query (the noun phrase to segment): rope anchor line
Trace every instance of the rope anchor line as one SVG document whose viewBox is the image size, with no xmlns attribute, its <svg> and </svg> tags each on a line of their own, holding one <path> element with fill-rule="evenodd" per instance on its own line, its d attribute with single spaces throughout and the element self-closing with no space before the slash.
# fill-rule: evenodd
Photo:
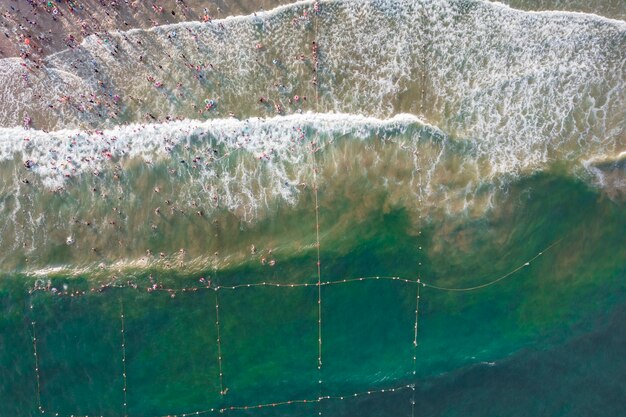
<svg viewBox="0 0 626 417">
<path fill-rule="evenodd" d="M 32 338 L 34 358 L 34 368 L 36 380 L 36 395 L 37 399 L 38 409 L 41 413 L 44 413 L 44 410 L 42 406 L 41 397 L 41 381 L 40 376 L 39 361 L 37 347 L 37 342 L 36 331 L 35 327 L 36 323 L 35 321 L 31 321 L 32 333 Z M 31 309 L 32 311 L 32 304 Z"/>
<path fill-rule="evenodd" d="M 418 326 L 419 312 L 420 292 L 420 288 L 423 286 L 418 278 L 417 283 L 416 297 L 415 318 L 414 329 L 413 350 L 413 354 L 412 358 L 413 362 L 412 376 L 415 378 L 417 369 L 417 358 L 418 336 Z M 412 417 L 415 417 L 415 407 L 416 403 L 415 396 L 415 386 L 413 383 L 411 386 L 412 391 L 411 406 L 411 413 Z"/>
<path fill-rule="evenodd" d="M 217 343 L 218 353 L 218 365 L 219 377 L 220 391 L 220 395 L 223 396 L 227 393 L 227 388 L 224 388 L 223 379 L 222 357 L 221 340 L 220 331 L 219 308 L 219 292 L 217 289 L 215 292 L 216 320 Z"/>
<path fill-rule="evenodd" d="M 438 286 L 424 282 L 419 277 L 415 280 L 391 276 L 383 276 L 363 277 L 333 281 L 321 282 L 321 276 L 319 242 L 319 208 L 317 196 L 317 186 L 315 188 L 317 259 L 318 282 L 314 284 L 304 283 L 300 284 L 258 283 L 227 287 L 218 286 L 209 288 L 216 292 L 216 321 L 221 395 L 225 394 L 226 390 L 223 385 L 221 341 L 219 323 L 219 305 L 218 290 L 223 289 L 233 289 L 245 287 L 267 286 L 280 287 L 305 287 L 314 285 L 318 287 L 318 369 L 320 373 L 319 383 L 320 389 L 318 398 L 311 400 L 292 400 L 276 403 L 239 407 L 232 407 L 194 412 L 180 415 L 184 416 L 199 415 L 217 411 L 223 412 L 230 410 L 242 409 L 246 410 L 286 404 L 303 403 L 319 403 L 324 400 L 331 399 L 343 399 L 354 396 L 363 395 L 363 392 L 347 396 L 323 396 L 321 375 L 322 361 L 322 343 L 321 286 L 376 280 L 385 280 L 413 284 L 417 284 L 413 346 L 413 369 L 412 374 L 416 376 L 416 350 L 418 346 L 419 312 L 420 292 L 422 287 L 443 291 L 472 291 L 488 287 L 500 282 L 526 267 L 530 266 L 532 262 L 562 241 L 562 239 L 557 240 L 533 257 L 509 272 L 497 278 L 478 286 L 459 288 Z M 124 402 L 124 416 L 128 417 L 127 406 L 126 346 L 125 337 L 125 320 L 123 299 L 120 299 L 121 349 L 123 370 L 122 374 Z M 42 414 L 46 413 L 42 405 L 41 396 L 41 382 L 37 346 L 36 322 L 31 320 L 33 351 L 35 361 L 36 393 L 38 409 Z M 413 397 L 411 401 L 413 417 L 415 413 L 415 384 L 410 384 L 400 388 L 410 388 L 413 392 Z M 367 394 L 378 392 L 394 391 L 394 389 L 385 389 L 376 391 L 366 391 Z M 74 413 L 72 417 L 79 417 Z M 60 416 L 57 412 L 54 416 Z M 165 289 L 163 291 L 173 291 Z M 316 175 L 314 170 L 314 179 Z"/>
<path fill-rule="evenodd" d="M 121 329 L 121 342 L 122 362 L 122 366 L 123 374 L 122 372 L 123 388 L 123 402 L 124 416 L 128 417 L 127 406 L 127 384 L 126 361 L 125 334 L 125 327 L 124 306 L 123 301 L 124 300 L 120 299 L 120 307 L 121 315 L 120 313 Z"/>
<path fill-rule="evenodd" d="M 447 287 L 435 285 L 420 279 L 409 278 L 397 276 L 373 276 L 349 278 L 331 281 L 321 281 L 313 283 L 265 282 L 261 282 L 231 285 L 224 285 L 193 287 L 179 288 L 167 288 L 163 287 L 154 289 L 150 288 L 149 293 L 160 293 L 165 292 L 172 294 L 210 290 L 235 290 L 243 288 L 264 287 L 291 288 L 304 287 L 337 285 L 374 280 L 386 280 L 412 284 L 416 284 L 420 282 L 422 287 L 428 287 L 436 290 L 445 291 L 455 291 L 460 292 L 478 290 L 495 284 L 513 275 L 526 267 L 530 266 L 532 262 L 560 243 L 564 239 L 559 239 L 551 244 L 531 258 L 525 261 L 514 269 L 499 277 L 480 285 L 469 287 Z M 117 285 L 108 285 L 97 288 L 93 288 L 92 291 L 74 292 L 68 291 L 67 293 L 57 292 L 55 296 L 65 296 L 75 298 L 93 293 L 99 293 L 104 288 L 114 290 L 134 289 L 139 291 L 144 290 L 136 284 L 130 284 L 125 285 L 121 284 Z M 38 292 L 42 292 L 51 293 L 47 288 L 35 288 L 28 291 L 31 295 Z"/>
</svg>

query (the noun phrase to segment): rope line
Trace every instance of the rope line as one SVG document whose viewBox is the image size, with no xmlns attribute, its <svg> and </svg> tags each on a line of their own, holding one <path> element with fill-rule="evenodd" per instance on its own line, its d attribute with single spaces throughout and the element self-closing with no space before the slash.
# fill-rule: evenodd
<svg viewBox="0 0 626 417">
<path fill-rule="evenodd" d="M 414 329 L 413 352 L 413 365 L 412 374 L 414 378 L 416 376 L 417 362 L 418 333 L 419 304 L 420 298 L 420 289 L 422 285 L 419 279 L 417 280 L 416 299 L 415 318 Z M 415 386 L 413 383 L 411 386 L 412 391 L 411 406 L 411 413 L 412 417 L 415 417 L 415 406 L 416 402 L 415 395 Z"/>
<path fill-rule="evenodd" d="M 440 286 L 426 282 L 420 279 L 413 279 L 397 276 L 374 276 L 350 278 L 332 281 L 321 281 L 318 283 L 283 283 L 267 282 L 226 285 L 181 288 L 177 289 L 171 288 L 162 288 L 150 289 L 150 292 L 167 292 L 173 294 L 184 292 L 194 292 L 204 290 L 236 290 L 242 288 L 265 287 L 279 287 L 290 288 L 301 287 L 338 285 L 347 283 L 376 280 L 385 280 L 416 284 L 421 283 L 423 287 L 428 287 L 436 290 L 445 291 L 471 291 L 484 288 L 495 284 L 509 277 L 524 268 L 528 266 L 535 260 L 564 240 L 560 239 L 551 244 L 536 255 L 524 262 L 516 268 L 497 278 L 480 285 L 469 287 L 460 287 L 460 288 Z M 55 292 L 56 296 L 63 296 L 76 297 L 83 296 L 91 292 L 98 292 L 107 289 L 127 289 L 131 288 L 141 290 L 136 284 L 121 285 L 111 284 L 113 285 L 104 285 L 99 288 L 92 288 L 90 292 L 84 291 Z M 50 290 L 44 287 L 36 287 L 29 291 L 30 295 L 36 292 L 50 292 Z"/>
<path fill-rule="evenodd" d="M 477 286 L 461 288 L 457 288 L 437 286 L 433 284 L 424 283 L 423 286 L 443 291 L 458 292 L 465 292 L 472 291 L 488 287 L 497 283 L 505 279 L 531 264 L 534 260 L 541 256 L 545 252 L 549 250 L 556 245 L 562 241 L 562 239 L 559 239 L 540 252 L 532 258 L 527 261 L 513 270 L 502 276 L 496 279 L 486 283 Z"/>
<path fill-rule="evenodd" d="M 42 408 L 41 397 L 41 393 L 40 376 L 38 355 L 37 348 L 37 342 L 35 325 L 36 323 L 35 321 L 31 321 L 32 331 L 32 337 L 34 357 L 35 365 L 36 386 L 37 392 L 36 390 L 37 398 L 38 410 L 42 413 L 44 413 L 44 409 Z"/>
<path fill-rule="evenodd" d="M 122 363 L 123 371 L 122 375 L 123 381 L 123 399 L 124 416 L 128 417 L 127 406 L 127 385 L 126 362 L 125 335 L 125 327 L 124 308 L 123 301 L 124 300 L 120 299 L 120 308 L 121 312 L 120 316 L 121 324 L 121 341 Z"/>
<path fill-rule="evenodd" d="M 382 276 L 372 276 L 370 277 L 362 277 L 346 279 L 334 281 L 321 281 L 319 285 L 323 287 L 324 286 L 335 285 L 360 281 L 379 280 L 390 280 L 408 283 L 416 283 L 417 281 L 400 277 Z M 261 286 L 266 287 L 300 287 L 319 286 L 318 283 L 279 283 L 263 282 L 261 283 L 240 284 L 232 286 L 222 286 L 218 289 L 229 290 L 235 290 L 237 289 Z"/>
<path fill-rule="evenodd" d="M 411 417 L 415 417 L 416 396 L 415 387 L 415 380 L 417 368 L 417 358 L 418 336 L 419 305 L 420 297 L 420 288 L 422 287 L 420 271 L 418 275 L 416 290 L 415 315 L 412 356 L 412 381 L 411 390 L 412 390 L 410 402 L 411 408 Z M 417 263 L 418 269 L 421 269 L 422 264 L 420 255 L 418 265 Z M 419 250 L 421 255 L 422 246 L 418 245 L 417 249 Z M 422 235 L 421 231 L 417 234 L 420 236 Z"/>
<path fill-rule="evenodd" d="M 216 316 L 217 345 L 218 351 L 218 366 L 219 374 L 220 394 L 221 396 L 225 395 L 225 391 L 223 383 L 222 355 L 221 344 L 220 328 L 219 313 L 219 292 L 216 288 L 215 294 Z"/>
<path fill-rule="evenodd" d="M 414 335 L 414 339 L 413 343 L 414 347 L 418 347 L 418 323 L 419 311 L 420 291 L 420 287 L 422 286 L 420 281 L 418 278 L 417 283 L 416 305 L 415 314 Z M 413 358 L 415 364 L 416 357 L 414 356 Z M 415 373 L 415 369 L 413 373 L 414 375 Z"/>
<path fill-rule="evenodd" d="M 365 391 L 357 392 L 341 395 L 329 395 L 311 399 L 299 399 L 270 403 L 266 403 L 250 405 L 236 406 L 231 406 L 220 408 L 213 408 L 184 413 L 163 415 L 159 417 L 188 417 L 216 413 L 223 414 L 232 411 L 242 411 L 269 408 L 273 408 L 287 405 L 302 404 L 318 404 L 327 401 L 344 401 L 350 399 L 385 393 L 396 392 L 415 388 L 411 383 L 406 385 L 401 385 L 390 388 L 376 389 L 372 389 Z M 44 413 L 59 417 L 89 417 L 89 415 L 50 413 Z"/>
<path fill-rule="evenodd" d="M 222 289 L 236 289 L 262 286 L 271 287 L 301 287 L 318 286 L 318 347 L 318 368 L 321 372 L 321 286 L 367 281 L 380 280 L 394 281 L 402 283 L 417 284 L 415 318 L 413 343 L 414 347 L 413 364 L 413 375 L 416 374 L 416 350 L 418 343 L 420 289 L 426 287 L 442 291 L 471 291 L 481 289 L 498 283 L 511 276 L 525 267 L 529 266 L 533 261 L 558 244 L 564 239 L 559 239 L 521 265 L 509 272 L 493 280 L 477 286 L 461 288 L 446 287 L 438 286 L 424 282 L 420 278 L 416 280 L 393 276 L 380 276 L 364 277 L 322 282 L 318 259 L 318 283 L 303 283 L 283 284 L 267 282 L 230 286 L 202 287 L 198 288 L 174 290 L 170 289 L 158 289 L 158 291 L 176 292 L 195 291 L 202 289 L 213 289 L 216 293 L 216 320 L 218 348 L 218 361 L 220 369 L 220 389 L 224 392 L 222 377 L 221 358 L 221 338 L 219 332 L 219 309 L 218 292 Z M 356 393 L 344 396 L 324 396 L 320 394 L 317 399 L 307 400 L 292 400 L 276 403 L 263 404 L 248 406 L 236 406 L 218 409 L 214 408 L 207 410 L 175 415 L 184 417 L 211 413 L 217 411 L 221 413 L 230 410 L 246 410 L 290 404 L 301 403 L 319 403 L 325 400 L 352 397 L 379 392 L 393 391 L 399 389 L 411 389 L 415 392 L 415 384 L 410 384 L 401 387 Z M 125 328 L 123 300 L 120 300 L 123 375 L 124 415 L 127 417 L 127 404 Z M 41 392 L 35 321 L 31 321 L 32 331 L 33 350 L 35 358 L 35 370 L 38 408 L 42 414 L 46 414 L 41 403 Z M 109 287 L 118 289 L 129 288 L 139 288 L 135 286 L 114 285 Z M 415 412 L 415 394 L 413 391 L 412 408 L 412 417 Z M 30 292 L 44 291 L 43 289 L 35 289 Z M 319 379 L 321 393 L 321 377 Z M 72 417 L 80 417 L 74 413 Z M 318 220 L 316 228 L 319 229 Z M 53 416 L 59 416 L 58 412 Z"/>
<path fill-rule="evenodd" d="M 219 408 L 213 408 L 205 410 L 172 415 L 162 416 L 160 417 L 188 417 L 198 415 L 204 415 L 214 413 L 220 413 L 220 414 L 231 411 L 245 411 L 258 409 L 271 408 L 288 405 L 299 404 L 318 404 L 324 401 L 331 400 L 343 400 L 377 394 L 400 391 L 409 389 L 413 386 L 411 384 L 407 385 L 402 385 L 390 388 L 378 389 L 371 389 L 367 391 L 358 392 L 342 395 L 330 395 L 324 396 L 314 399 L 300 399 L 269 403 L 265 403 L 252 405 L 234 406 Z"/>
<path fill-rule="evenodd" d="M 215 256 L 214 269 L 213 277 L 217 285 L 215 289 L 215 300 L 216 322 L 216 329 L 217 355 L 219 384 L 220 388 L 220 396 L 225 396 L 227 389 L 224 388 L 223 377 L 222 351 L 221 344 L 221 334 L 219 314 L 219 279 L 217 265 L 217 258 L 218 252 L 215 252 Z M 218 236 L 220 230 L 218 224 L 216 231 L 216 236 Z"/>
</svg>

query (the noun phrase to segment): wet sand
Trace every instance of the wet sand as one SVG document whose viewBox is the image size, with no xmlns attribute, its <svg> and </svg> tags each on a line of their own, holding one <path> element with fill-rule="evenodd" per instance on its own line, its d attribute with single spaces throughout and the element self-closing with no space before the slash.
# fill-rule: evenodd
<svg viewBox="0 0 626 417">
<path fill-rule="evenodd" d="M 0 7 L 0 22 L 4 34 L 0 39 L 0 57 L 27 56 L 32 59 L 37 59 L 79 44 L 86 36 L 98 32 L 143 28 L 186 21 L 203 21 L 207 15 L 209 19 L 232 15 L 249 14 L 261 10 L 267 10 L 282 4 L 289 4 L 290 0 L 171 0 L 148 1 L 128 0 L 87 0 L 73 1 L 11 0 Z"/>
</svg>

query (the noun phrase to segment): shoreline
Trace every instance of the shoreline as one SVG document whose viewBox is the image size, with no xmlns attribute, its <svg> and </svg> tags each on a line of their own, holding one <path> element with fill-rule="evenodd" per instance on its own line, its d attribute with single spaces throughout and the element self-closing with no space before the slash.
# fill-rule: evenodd
<svg viewBox="0 0 626 417">
<path fill-rule="evenodd" d="M 119 30 L 140 29 L 191 21 L 203 21 L 205 15 L 210 19 L 242 14 L 248 14 L 290 3 L 290 0 L 260 0 L 252 1 L 234 0 L 227 3 L 223 0 L 161 0 L 157 3 L 152 2 L 104 0 L 70 1 L 61 3 L 51 2 L 42 2 L 36 3 L 31 0 L 18 0 L 0 9 L 0 21 L 4 30 L 4 36 L 0 37 L 0 58 L 17 57 L 25 53 L 37 60 L 78 45 L 89 35 Z"/>
<path fill-rule="evenodd" d="M 223 0 L 210 0 L 208 4 L 201 0 L 160 0 L 157 4 L 137 1 L 96 0 L 68 1 L 63 3 L 45 2 L 36 3 L 32 0 L 15 0 L 0 10 L 0 23 L 3 27 L 4 36 L 0 36 L 0 60 L 6 58 L 24 58 L 31 59 L 39 65 L 49 56 L 80 45 L 89 36 L 103 33 L 118 32 L 127 33 L 134 30 L 145 30 L 187 22 L 196 22 L 201 23 L 217 19 L 249 15 L 283 6 L 287 7 L 299 1 L 285 0 L 235 0 L 227 2 Z M 545 4 L 541 3 L 535 8 L 515 0 L 501 1 L 488 1 L 493 5 L 531 13 L 561 13 L 574 15 L 593 16 L 626 25 L 626 11 L 620 13 L 616 6 L 614 12 L 612 4 L 594 7 L 578 5 Z"/>
</svg>

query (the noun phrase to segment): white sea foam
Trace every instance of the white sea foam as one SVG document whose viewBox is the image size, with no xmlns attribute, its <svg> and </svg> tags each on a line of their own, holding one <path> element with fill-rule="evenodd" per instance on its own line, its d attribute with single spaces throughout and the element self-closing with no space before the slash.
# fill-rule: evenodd
<svg viewBox="0 0 626 417">
<path fill-rule="evenodd" d="M 51 187 L 62 186 L 65 178 L 76 176 L 86 172 L 95 173 L 113 166 L 111 160 L 141 158 L 149 161 L 170 156 L 175 149 L 205 136 L 214 138 L 214 147 L 223 146 L 228 153 L 238 150 L 244 151 L 256 158 L 269 161 L 276 159 L 296 165 L 311 149 L 304 146 L 295 146 L 299 139 L 312 140 L 312 136 L 306 132 L 313 129 L 317 134 L 332 136 L 350 134 L 356 137 L 370 136 L 376 129 L 405 129 L 410 125 L 424 126 L 432 130 L 437 129 L 410 114 L 400 114 L 386 120 L 366 116 L 345 114 L 320 114 L 306 113 L 268 118 L 253 118 L 242 120 L 232 118 L 203 121 L 188 120 L 157 124 L 136 124 L 117 126 L 112 129 L 87 131 L 67 129 L 50 132 L 32 129 L 16 128 L 0 128 L 0 160 L 14 159 L 19 156 L 29 169 L 43 178 L 45 184 Z"/>
<path fill-rule="evenodd" d="M 301 1 L 259 14 L 226 18 L 209 24 L 188 22 L 147 29 L 112 33 L 106 37 L 88 36 L 78 48 L 50 56 L 45 71 L 28 73 L 31 89 L 15 83 L 23 69 L 19 60 L 4 60 L 0 96 L 15 99 L 15 106 L 3 108 L 0 120 L 4 126 L 19 124 L 25 112 L 32 116 L 49 113 L 48 123 L 56 129 L 70 127 L 111 128 L 121 120 L 142 121 L 147 113 L 194 118 L 206 97 L 217 98 L 219 107 L 211 117 L 224 118 L 229 110 L 241 117 L 270 114 L 273 110 L 256 104 L 260 95 L 285 105 L 287 114 L 300 111 L 301 107 L 287 104 L 288 97 L 309 95 L 308 110 L 368 115 L 384 119 L 399 113 L 419 114 L 456 139 L 470 142 L 475 157 L 488 159 L 494 174 L 514 172 L 530 165 L 540 166 L 557 159 L 573 159 L 612 152 L 624 145 L 624 123 L 621 114 L 626 106 L 625 78 L 626 58 L 626 23 L 588 14 L 564 12 L 522 12 L 501 4 L 478 1 L 333 0 L 324 2 L 315 27 L 303 14 L 311 12 L 313 1 Z M 320 104 L 312 103 L 310 44 L 314 39 L 320 47 Z M 58 99 L 65 95 L 82 96 L 86 98 L 59 105 Z M 195 65 L 204 64 L 200 72 L 187 68 L 185 62 Z M 112 105 L 112 96 L 121 91 L 120 105 Z M 165 84 L 155 89 L 148 75 Z M 102 104 L 87 101 L 92 93 Z M 263 43 L 263 53 L 255 49 L 254 44 Z M 305 61 L 294 58 L 306 53 Z M 144 64 L 136 64 L 141 54 Z M 54 104 L 52 113 L 46 104 Z"/>
<path fill-rule="evenodd" d="M 516 9 L 522 9 L 530 13 L 558 13 L 591 17 L 600 19 L 604 18 L 616 22 L 623 22 L 626 17 L 626 8 L 621 0 L 597 0 L 592 2 L 585 0 L 517 0 L 495 1 L 490 0 L 492 3 Z"/>
<path fill-rule="evenodd" d="M 50 189 L 67 185 L 66 178 L 115 170 L 126 161 L 139 158 L 154 162 L 203 155 L 202 169 L 178 178 L 180 196 L 189 202 L 200 196 L 249 220 L 259 208 L 279 199 L 293 204 L 297 199 L 298 187 L 310 174 L 310 132 L 316 132 L 326 146 L 341 136 L 368 138 L 387 131 L 402 137 L 396 144 L 412 159 L 411 171 L 402 171 L 403 178 L 383 178 L 386 187 L 407 180 L 405 194 L 418 201 L 445 201 L 450 210 L 469 210 L 475 200 L 466 197 L 497 178 L 542 169 L 556 161 L 572 164 L 625 151 L 626 125 L 622 112 L 626 105 L 626 23 L 587 14 L 559 12 L 524 12 L 490 2 L 445 0 L 323 0 L 320 14 L 311 20 L 312 1 L 301 1 L 255 15 L 226 18 L 209 24 L 190 22 L 86 38 L 80 47 L 51 55 L 42 71 L 27 71 L 18 59 L 0 60 L 0 99 L 15 104 L 1 107 L 0 126 L 16 126 L 27 112 L 43 130 L 8 127 L 0 130 L 0 159 L 33 162 L 31 169 Z M 319 102 L 314 100 L 311 44 L 314 40 L 319 46 Z M 22 167 L 3 179 L 6 193 L 19 196 Z M 273 117 L 274 107 L 258 103 L 259 96 L 283 105 L 287 116 Z M 149 112 L 161 121 L 168 114 L 185 120 L 141 125 Z M 18 204 L 2 202 L 5 212 L 17 222 Z M 217 108 L 199 116 L 206 97 L 217 100 Z M 432 125 L 425 128 L 440 141 L 420 141 L 425 121 Z M 288 104 L 294 95 L 308 96 L 308 101 Z M 232 111 L 242 120 L 226 117 Z M 491 205 L 489 192 L 483 198 Z"/>
</svg>

